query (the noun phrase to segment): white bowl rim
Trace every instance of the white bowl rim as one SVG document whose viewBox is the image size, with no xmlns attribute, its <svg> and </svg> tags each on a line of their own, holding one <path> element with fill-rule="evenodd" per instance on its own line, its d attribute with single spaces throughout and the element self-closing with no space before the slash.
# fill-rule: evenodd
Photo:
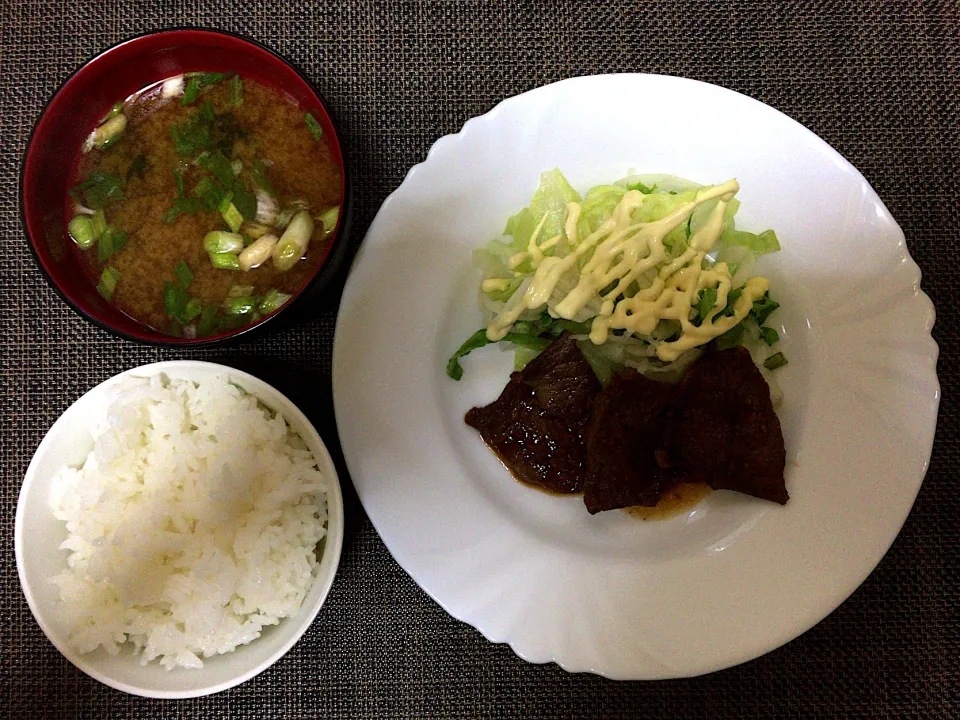
<svg viewBox="0 0 960 720">
<path fill-rule="evenodd" d="M 69 662 L 87 675 L 112 688 L 137 696 L 160 699 L 184 699 L 214 694 L 236 686 L 256 676 L 276 663 L 296 644 L 311 625 L 324 604 L 332 586 L 340 561 L 344 531 L 344 514 L 342 493 L 336 468 L 325 444 L 313 425 L 297 405 L 267 382 L 251 374 L 226 365 L 199 360 L 169 360 L 142 365 L 114 375 L 86 391 L 63 412 L 45 433 L 26 470 L 19 494 L 15 518 L 14 537 L 15 555 L 20 585 L 34 618 L 46 637 Z M 157 691 L 138 687 L 116 679 L 101 671 L 94 664 L 65 644 L 55 640 L 49 624 L 40 612 L 30 584 L 25 575 L 24 558 L 24 518 L 27 491 L 36 478 L 38 459 L 46 450 L 54 430 L 75 407 L 88 395 L 99 392 L 124 377 L 147 377 L 168 373 L 175 377 L 182 370 L 195 370 L 212 374 L 226 374 L 275 412 L 280 412 L 289 425 L 295 421 L 306 429 L 321 453 L 317 461 L 329 471 L 330 485 L 327 498 L 328 525 L 321 567 L 314 581 L 322 586 L 317 602 L 302 616 L 303 606 L 294 619 L 301 625 L 285 643 L 265 659 L 226 681 L 188 690 Z M 265 389 L 270 398 L 261 397 Z M 235 649 L 242 652 L 246 646 Z"/>
</svg>

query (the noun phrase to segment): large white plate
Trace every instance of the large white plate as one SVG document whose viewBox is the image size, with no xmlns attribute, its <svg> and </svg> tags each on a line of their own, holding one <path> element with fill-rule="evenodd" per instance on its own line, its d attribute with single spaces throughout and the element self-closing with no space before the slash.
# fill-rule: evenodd
<svg viewBox="0 0 960 720">
<path fill-rule="evenodd" d="M 335 409 L 346 462 L 364 507 L 396 560 L 445 610 L 533 662 L 554 661 L 569 671 L 590 671 L 621 680 L 695 676 L 752 659 L 803 633 L 833 610 L 865 579 L 892 543 L 909 512 L 927 468 L 939 404 L 932 304 L 919 287 L 920 275 L 895 221 L 861 174 L 819 138 L 783 114 L 735 92 L 685 79 L 644 74 L 574 78 L 509 99 L 438 142 L 384 204 L 367 234 L 341 302 L 334 356 Z M 784 250 L 760 264 L 783 308 L 774 316 L 790 364 L 779 373 L 787 399 L 780 413 L 788 454 L 787 485 L 792 498 L 785 508 L 727 492 L 714 493 L 685 515 L 661 522 L 641 522 L 621 511 L 589 516 L 578 498 L 552 497 L 517 484 L 462 419 L 467 408 L 494 400 L 507 381 L 512 357 L 490 347 L 467 358 L 461 383 L 445 377 L 444 361 L 481 323 L 470 251 L 501 233 L 506 218 L 528 203 L 543 170 L 559 166 L 578 190 L 624 176 L 629 171 L 676 174 L 707 184 L 737 177 L 742 185 L 740 227 L 777 230 Z"/>
</svg>

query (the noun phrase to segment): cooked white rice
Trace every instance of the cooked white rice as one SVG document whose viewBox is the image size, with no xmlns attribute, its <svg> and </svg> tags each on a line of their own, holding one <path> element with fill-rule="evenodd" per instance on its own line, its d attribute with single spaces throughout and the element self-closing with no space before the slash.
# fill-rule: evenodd
<svg viewBox="0 0 960 720">
<path fill-rule="evenodd" d="M 165 667 L 201 668 L 204 659 L 258 639 L 263 628 L 297 612 L 318 570 L 317 545 L 326 533 L 327 485 L 311 452 L 280 416 L 262 407 L 255 399 L 221 377 L 201 383 L 156 378 L 130 380 L 93 431 L 95 446 L 81 469 L 63 468 L 55 479 L 52 501 L 55 517 L 65 522 L 69 536 L 60 548 L 69 551 L 68 569 L 54 578 L 62 600 L 58 616 L 69 632 L 70 643 L 81 653 L 103 648 L 114 655 L 128 642 L 145 665 L 156 658 Z"/>
</svg>

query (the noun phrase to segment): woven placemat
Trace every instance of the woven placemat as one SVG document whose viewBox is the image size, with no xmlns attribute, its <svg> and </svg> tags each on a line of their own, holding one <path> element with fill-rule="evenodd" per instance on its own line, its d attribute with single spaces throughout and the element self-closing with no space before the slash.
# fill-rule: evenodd
<svg viewBox="0 0 960 720">
<path fill-rule="evenodd" d="M 958 460 L 957 352 L 960 327 L 950 310 L 960 264 L 958 176 L 960 165 L 960 12 L 956 2 L 808 1 L 734 3 L 430 2 L 101 2 L 0 0 L 0 338 L 2 479 L 0 487 L 0 718 L 228 717 L 232 718 L 495 717 L 959 717 Z M 133 698 L 99 684 L 72 667 L 41 634 L 18 587 L 13 550 L 13 516 L 22 475 L 37 444 L 58 415 L 84 391 L 123 369 L 161 359 L 188 357 L 229 362 L 275 380 L 292 363 L 305 379 L 293 392 L 333 445 L 334 431 L 328 390 L 337 295 L 317 304 L 311 320 L 233 348 L 186 354 L 134 346 L 81 322 L 47 287 L 26 251 L 17 210 L 19 165 L 31 125 L 58 85 L 89 56 L 134 33 L 179 24 L 222 28 L 252 36 L 296 62 L 318 86 L 339 118 L 356 182 L 356 234 L 362 236 L 381 202 L 437 139 L 511 95 L 569 76 L 639 70 L 687 76 L 738 90 L 782 110 L 822 136 L 863 172 L 902 226 L 940 315 L 934 334 L 941 347 L 939 374 L 946 395 L 929 472 L 904 530 L 876 571 L 850 599 L 814 629 L 784 647 L 745 665 L 689 681 L 619 683 L 521 662 L 508 647 L 488 643 L 477 631 L 450 618 L 395 564 L 348 490 L 348 534 L 338 579 L 318 619 L 292 651 L 267 672 L 237 688 L 205 699 L 161 702 Z"/>
</svg>

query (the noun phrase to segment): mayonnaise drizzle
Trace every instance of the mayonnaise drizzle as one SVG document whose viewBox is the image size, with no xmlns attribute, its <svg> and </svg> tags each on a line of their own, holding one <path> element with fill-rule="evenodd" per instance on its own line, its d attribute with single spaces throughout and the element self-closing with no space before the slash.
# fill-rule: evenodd
<svg viewBox="0 0 960 720">
<path fill-rule="evenodd" d="M 549 308 L 551 315 L 571 320 L 591 301 L 600 300 L 600 311 L 593 320 L 590 338 L 596 345 L 605 343 L 611 330 L 623 329 L 631 334 L 650 335 L 662 319 L 678 320 L 682 331 L 675 341 L 659 343 L 655 353 L 663 361 L 674 361 L 685 351 L 704 344 L 734 327 L 748 315 L 754 301 L 761 299 L 769 287 L 766 278 L 752 277 L 745 283 L 729 317 L 716 317 L 725 309 L 732 286 L 731 275 L 725 262 L 704 269 L 704 259 L 722 232 L 725 209 L 740 187 L 734 178 L 721 185 L 701 189 L 692 201 L 682 204 L 664 218 L 648 223 L 632 221 L 632 214 L 648 197 L 636 190 L 627 191 L 608 219 L 582 241 L 578 236 L 577 225 L 581 209 L 578 203 L 568 203 L 563 232 L 538 245 L 546 217 L 542 218 L 531 236 L 526 250 L 511 257 L 507 263 L 512 271 L 528 260 L 535 272 L 525 291 L 521 289 L 486 329 L 489 340 L 501 340 L 524 312 L 545 307 L 562 279 L 568 272 L 575 272 L 579 261 L 592 250 L 593 254 L 579 271 L 576 285 Z M 665 236 L 688 220 L 697 207 L 712 200 L 718 200 L 708 219 L 690 239 L 687 251 L 661 268 L 666 259 Z M 694 302 L 704 288 L 717 288 L 717 301 L 699 327 L 689 321 Z M 543 253 L 565 238 L 570 251 L 565 257 L 549 256 Z M 634 282 L 642 279 L 651 284 L 629 297 L 622 297 Z"/>
</svg>

